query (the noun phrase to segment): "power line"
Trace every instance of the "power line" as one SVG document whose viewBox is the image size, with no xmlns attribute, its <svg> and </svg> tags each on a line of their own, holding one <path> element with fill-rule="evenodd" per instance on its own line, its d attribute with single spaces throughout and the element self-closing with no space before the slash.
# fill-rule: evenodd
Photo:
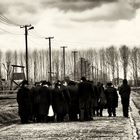
<svg viewBox="0 0 140 140">
<path fill-rule="evenodd" d="M 22 26 L 10 20 L 6 17 L 4 15 L 0 15 L 0 22 L 7 25 L 18 26 Z"/>
<path fill-rule="evenodd" d="M 6 33 L 14 35 L 23 35 L 25 34 L 21 34 L 10 32 L 2 28 L 0 28 L 1 31 L 3 31 L 3 33 Z"/>
<path fill-rule="evenodd" d="M 33 29 L 33 33 L 32 31 L 30 36 L 32 36 L 36 38 L 44 39 L 46 37 L 42 35 L 35 30 L 35 32 Z"/>
<path fill-rule="evenodd" d="M 37 46 L 42 46 L 46 47 L 46 44 L 45 43 L 43 44 L 36 42 L 30 38 L 29 37 L 29 41 L 30 41 Z"/>
</svg>

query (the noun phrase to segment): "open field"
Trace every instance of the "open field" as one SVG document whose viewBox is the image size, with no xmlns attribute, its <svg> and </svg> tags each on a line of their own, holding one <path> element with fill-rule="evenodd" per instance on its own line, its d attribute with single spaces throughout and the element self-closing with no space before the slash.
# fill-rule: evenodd
<svg viewBox="0 0 140 140">
<path fill-rule="evenodd" d="M 0 98 L 0 127 L 4 126 L 5 125 L 10 124 L 18 120 L 19 120 L 17 109 L 18 108 L 16 100 L 15 96 L 16 97 L 15 93 L 14 95 L 9 94 L 11 95 L 1 95 Z"/>
</svg>

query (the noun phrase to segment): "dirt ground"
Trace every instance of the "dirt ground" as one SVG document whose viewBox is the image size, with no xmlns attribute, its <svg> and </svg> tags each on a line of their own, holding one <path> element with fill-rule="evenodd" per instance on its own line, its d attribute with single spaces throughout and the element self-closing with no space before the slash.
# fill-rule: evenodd
<svg viewBox="0 0 140 140">
<path fill-rule="evenodd" d="M 73 122 L 53 123 L 45 123 L 27 124 L 23 125 L 19 123 L 17 123 L 6 125 L 0 128 L 0 139 L 3 140 L 94 140 L 126 140 L 139 139 L 140 133 L 140 124 L 137 122 L 140 122 L 139 117 L 138 111 L 133 102 L 135 98 L 135 94 L 134 92 L 131 100 L 130 117 L 129 119 L 125 118 L 122 116 L 122 112 L 121 103 L 119 99 L 119 106 L 117 109 L 117 117 L 108 117 L 107 110 L 104 110 L 104 117 L 94 117 L 94 121 L 82 122 Z M 13 110 L 17 111 L 17 106 L 16 102 L 12 101 L 14 102 L 9 101 L 11 105 L 9 105 L 7 101 L 4 106 L 2 102 L 0 103 L 0 107 L 1 109 L 3 105 L 3 113 L 5 107 L 5 110 L 10 110 L 10 108 L 15 109 Z"/>
</svg>

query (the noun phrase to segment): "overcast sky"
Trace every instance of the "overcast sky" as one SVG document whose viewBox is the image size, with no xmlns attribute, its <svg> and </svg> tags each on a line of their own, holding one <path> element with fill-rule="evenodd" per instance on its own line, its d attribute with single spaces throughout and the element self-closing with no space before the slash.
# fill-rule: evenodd
<svg viewBox="0 0 140 140">
<path fill-rule="evenodd" d="M 135 46 L 139 46 L 140 42 L 140 0 L 0 0 L 0 15 L 3 15 L 15 23 L 22 25 L 28 24 L 32 24 L 35 29 L 33 30 L 29 30 L 28 45 L 30 49 L 37 48 L 48 48 L 48 41 L 40 37 L 45 37 L 54 36 L 54 39 L 52 41 L 52 47 L 56 48 L 60 48 L 60 46 L 67 46 L 72 49 L 81 49 L 105 47 L 112 45 L 119 46 L 124 44 L 131 47 Z M 24 36 L 24 29 L 21 28 L 3 24 L 0 17 L 0 49 L 4 51 L 10 49 L 14 50 L 15 49 L 20 50 L 25 49 Z"/>
</svg>

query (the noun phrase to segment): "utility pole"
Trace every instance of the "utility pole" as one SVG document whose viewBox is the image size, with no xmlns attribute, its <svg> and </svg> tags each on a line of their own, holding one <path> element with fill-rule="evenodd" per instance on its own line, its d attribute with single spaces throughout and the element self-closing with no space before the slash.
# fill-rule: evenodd
<svg viewBox="0 0 140 140">
<path fill-rule="evenodd" d="M 63 68 L 64 80 L 65 78 L 65 48 L 67 48 L 67 46 L 63 46 L 61 47 L 63 50 Z"/>
<path fill-rule="evenodd" d="M 49 61 L 50 65 L 49 78 L 51 79 L 49 79 L 52 84 L 52 76 L 51 63 L 51 39 L 54 39 L 54 37 L 48 37 L 44 39 L 48 39 L 49 41 Z"/>
<path fill-rule="evenodd" d="M 74 58 L 74 82 L 76 79 L 76 54 L 79 52 L 77 51 L 72 51 Z"/>
<path fill-rule="evenodd" d="M 81 69 L 80 67 L 81 71 L 81 77 L 82 77 L 84 73 L 84 69 L 83 69 L 84 67 L 84 63 L 85 59 L 81 57 L 80 59 L 81 63 Z"/>
<path fill-rule="evenodd" d="M 94 66 L 92 64 L 91 68 L 92 66 L 92 80 L 94 83 Z"/>
<path fill-rule="evenodd" d="M 25 54 L 26 60 L 26 77 L 27 81 L 29 81 L 29 77 L 28 66 L 28 37 L 27 39 L 28 34 L 28 30 L 34 29 L 35 28 L 31 25 L 23 25 L 25 26 L 20 26 L 20 28 L 24 28 L 25 30 L 25 44 L 26 50 Z"/>
<path fill-rule="evenodd" d="M 85 60 L 84 62 L 84 66 L 85 74 L 84 72 L 86 79 L 87 77 L 87 60 Z"/>
</svg>

